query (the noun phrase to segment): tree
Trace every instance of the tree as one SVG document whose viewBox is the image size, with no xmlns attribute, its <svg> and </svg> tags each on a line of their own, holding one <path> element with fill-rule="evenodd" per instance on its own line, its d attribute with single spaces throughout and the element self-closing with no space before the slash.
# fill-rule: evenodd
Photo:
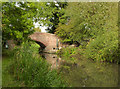
<svg viewBox="0 0 120 89">
<path fill-rule="evenodd" d="M 35 32 L 41 32 L 41 30 L 38 26 L 37 28 L 34 28 Z"/>
<path fill-rule="evenodd" d="M 19 6 L 16 6 L 16 2 L 2 2 L 2 27 L 3 39 L 2 37 L 3 42 L 7 40 L 12 39 L 17 41 L 17 43 L 20 43 L 26 40 L 28 40 L 28 35 L 32 34 L 34 31 L 34 27 L 33 23 L 34 21 L 44 25 L 44 26 L 48 26 L 48 28 L 47 30 L 52 33 L 54 33 L 57 26 L 59 22 L 59 18 L 64 14 L 64 8 L 66 3 L 61 3 L 63 2 L 58 3 L 59 5 L 60 6 L 56 6 L 55 2 L 24 2 L 18 2 L 17 5 Z"/>
<path fill-rule="evenodd" d="M 76 41 L 80 43 L 82 45 L 86 44 L 90 39 L 94 39 L 95 38 L 99 35 L 103 34 L 106 31 L 112 30 L 114 27 L 116 30 L 116 20 L 112 21 L 113 18 L 118 18 L 113 15 L 117 12 L 115 11 L 118 9 L 112 10 L 117 6 L 116 4 L 118 3 L 107 3 L 89 2 L 73 2 L 69 2 L 68 5 L 65 10 L 65 15 L 64 13 L 63 17 L 67 17 L 67 21 L 64 23 L 59 23 L 59 25 L 57 29 L 56 30 L 56 34 L 62 38 L 63 38 L 63 42 L 72 41 Z M 111 13 L 115 12 L 114 14 Z"/>
<path fill-rule="evenodd" d="M 19 43 L 27 39 L 29 34 L 33 33 L 33 32 L 32 28 L 34 27 L 33 22 L 33 18 L 36 14 L 36 8 L 34 3 L 29 2 L 25 3 L 27 2 L 19 2 L 17 3 L 19 6 L 20 7 L 16 6 L 16 2 L 2 2 L 2 33 L 3 37 L 2 38 L 3 42 L 10 39 L 16 40 Z"/>
<path fill-rule="evenodd" d="M 66 22 L 64 23 L 59 23 L 59 25 L 57 29 L 56 30 L 56 34 L 62 38 L 63 40 L 63 42 L 72 42 L 76 41 L 80 43 L 80 48 L 85 50 L 81 53 L 83 53 L 85 57 L 96 60 L 114 62 L 120 62 L 119 58 L 118 57 L 119 53 L 118 44 L 118 24 L 119 26 L 118 17 L 118 3 L 116 2 L 88 2 L 84 3 L 82 2 L 78 3 L 78 2 L 73 3 L 69 2 L 67 7 L 65 10 L 66 13 L 63 15 L 68 17 Z"/>
<path fill-rule="evenodd" d="M 33 21 L 37 22 L 37 21 L 41 24 L 46 25 L 44 26 L 48 26 L 48 31 L 52 33 L 54 33 L 57 25 L 58 25 L 59 21 L 59 19 L 64 13 L 64 9 L 62 8 L 64 8 L 66 3 L 59 2 L 58 5 L 59 3 L 58 7 L 55 2 L 49 2 L 51 3 L 47 2 L 18 2 L 17 5 L 20 5 L 18 6 L 20 7 L 16 6 L 16 3 L 17 2 L 2 2 L 2 24 L 3 40 L 12 39 L 19 41 L 23 41 L 23 40 L 27 39 L 28 35 L 32 33 L 33 31 L 32 29 L 34 28 Z"/>
<path fill-rule="evenodd" d="M 60 18 L 61 18 L 63 14 L 64 16 L 65 11 L 64 13 L 64 8 L 66 7 L 67 3 L 65 2 L 56 2 L 58 3 L 52 2 L 38 2 L 40 3 L 36 2 L 36 6 L 38 7 L 38 12 L 37 16 L 36 21 L 39 21 L 40 24 L 44 24 L 43 25 L 48 27 L 46 30 L 50 33 L 54 33 L 56 28 L 57 28 L 59 21 L 60 23 Z"/>
</svg>

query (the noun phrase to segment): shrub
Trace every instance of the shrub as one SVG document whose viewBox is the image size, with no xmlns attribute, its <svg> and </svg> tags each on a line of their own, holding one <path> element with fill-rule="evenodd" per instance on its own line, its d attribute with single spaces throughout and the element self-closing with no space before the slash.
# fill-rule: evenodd
<svg viewBox="0 0 120 89">
<path fill-rule="evenodd" d="M 112 32 L 107 32 L 104 34 L 97 36 L 97 38 L 91 40 L 88 44 L 85 51 L 85 56 L 88 58 L 95 59 L 93 60 L 107 61 L 112 62 L 116 62 L 120 61 L 118 59 L 118 39 L 117 30 L 116 32 L 114 31 L 110 31 Z"/>
<path fill-rule="evenodd" d="M 12 59 L 12 64 L 10 66 L 10 70 L 14 75 L 15 79 L 20 80 L 18 81 L 23 81 L 26 87 L 62 87 L 64 86 L 63 81 L 62 82 L 60 75 L 55 71 L 57 70 L 51 70 L 50 68 L 50 64 L 49 66 L 46 60 L 45 60 L 41 57 L 39 57 L 37 53 L 38 53 L 38 48 L 39 46 L 37 44 L 28 42 L 26 42 L 22 44 L 21 48 L 17 48 L 14 50 L 15 54 L 14 55 L 14 59 Z"/>
<path fill-rule="evenodd" d="M 70 47 L 65 47 L 67 48 L 63 48 L 59 51 L 58 52 L 57 54 L 62 56 L 63 58 L 61 59 L 68 61 L 66 62 L 71 62 L 72 63 L 76 62 L 76 59 L 72 56 L 75 55 L 77 51 L 75 50 L 78 48 Z"/>
</svg>

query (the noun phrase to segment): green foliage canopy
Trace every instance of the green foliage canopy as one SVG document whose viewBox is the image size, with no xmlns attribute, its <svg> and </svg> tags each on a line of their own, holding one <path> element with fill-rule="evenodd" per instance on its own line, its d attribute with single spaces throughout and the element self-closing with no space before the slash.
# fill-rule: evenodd
<svg viewBox="0 0 120 89">
<path fill-rule="evenodd" d="M 59 21 L 59 17 L 64 14 L 64 9 L 62 8 L 64 8 L 66 3 L 61 2 L 57 4 L 59 4 L 59 6 L 57 6 L 55 2 L 50 2 L 50 3 L 48 2 L 2 2 L 2 27 L 3 39 L 2 37 L 3 41 L 5 41 L 11 39 L 16 40 L 18 42 L 22 42 L 26 40 L 27 40 L 28 36 L 29 35 L 34 32 L 34 27 L 33 23 L 34 21 L 44 25 L 44 26 L 48 26 L 48 28 L 47 30 L 52 33 L 54 33 L 55 30 L 57 25 L 58 25 Z M 16 6 L 16 3 L 17 3 L 18 6 Z"/>
<path fill-rule="evenodd" d="M 56 34 L 62 38 L 63 38 L 64 42 L 71 41 L 77 41 L 82 44 L 86 43 L 86 41 L 88 41 L 92 38 L 96 38 L 97 36 L 102 34 L 106 31 L 111 31 L 109 30 L 115 29 L 116 31 L 117 27 L 116 25 L 117 19 L 117 14 L 116 16 L 117 10 L 117 3 L 113 3 L 91 2 L 73 2 L 69 2 L 68 5 L 65 10 L 65 15 L 64 13 L 63 17 L 66 17 L 66 21 L 63 22 L 61 18 L 61 23 L 60 23 L 58 28 L 56 30 Z"/>
<path fill-rule="evenodd" d="M 116 2 L 77 2 L 69 2 L 68 5 L 65 10 L 66 13 L 62 16 L 65 17 L 67 17 L 65 22 L 61 22 L 56 30 L 56 34 L 61 37 L 63 42 L 72 42 L 76 41 L 80 43 L 80 48 L 85 50 L 83 53 L 85 56 L 86 57 L 91 59 L 104 61 L 115 62 L 119 62 L 118 54 L 119 56 L 118 49 L 118 3 Z"/>
<path fill-rule="evenodd" d="M 17 5 L 18 3 L 19 7 L 16 6 L 16 2 L 2 2 L 2 25 L 3 41 L 5 40 L 12 39 L 13 39 L 19 42 L 19 41 L 23 41 L 27 39 L 28 35 L 32 33 L 33 32 L 32 28 L 34 27 L 33 22 L 33 17 L 35 16 L 36 12 L 35 6 L 34 3 L 18 2 Z"/>
<path fill-rule="evenodd" d="M 36 21 L 37 21 L 41 24 L 42 22 L 43 25 L 48 27 L 46 30 L 51 33 L 54 33 L 56 28 L 57 28 L 59 21 L 60 23 L 60 18 L 61 18 L 63 14 L 64 16 L 65 11 L 64 13 L 64 8 L 66 7 L 67 3 L 65 2 L 56 2 L 58 3 L 52 2 L 36 2 L 36 5 L 38 10 L 37 17 Z"/>
</svg>

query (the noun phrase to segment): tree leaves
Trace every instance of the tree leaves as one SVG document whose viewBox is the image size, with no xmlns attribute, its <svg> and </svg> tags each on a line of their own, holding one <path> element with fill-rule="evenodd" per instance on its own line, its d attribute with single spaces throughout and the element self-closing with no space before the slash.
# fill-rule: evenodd
<svg viewBox="0 0 120 89">
<path fill-rule="evenodd" d="M 33 16 L 35 16 L 35 13 L 36 15 L 34 8 L 35 10 L 35 6 L 34 3 L 25 3 L 19 2 L 17 3 L 19 6 L 18 8 L 16 5 L 16 2 L 2 2 L 2 14 L 3 12 L 2 16 L 3 20 L 2 18 L 2 24 L 4 24 L 3 29 L 2 27 L 3 35 L 3 40 L 7 39 L 5 40 L 11 39 L 24 41 L 21 39 L 27 39 L 27 35 L 28 35 L 32 32 L 34 31 L 29 30 L 33 28 L 31 27 L 34 27 L 33 22 Z M 25 35 L 24 33 L 29 33 Z"/>
<path fill-rule="evenodd" d="M 79 42 L 80 43 L 87 40 L 86 39 L 89 41 L 92 38 L 96 38 L 97 36 L 102 34 L 109 29 L 111 29 L 111 27 L 109 27 L 114 25 L 111 25 L 115 23 L 116 23 L 116 20 L 114 19 L 114 23 L 113 22 L 113 21 L 109 21 L 113 19 L 113 18 L 117 17 L 115 13 L 110 13 L 112 12 L 111 11 L 114 7 L 115 11 L 113 12 L 118 12 L 116 10 L 117 3 L 108 3 L 98 2 L 100 3 L 96 2 L 86 2 L 88 3 L 82 2 L 69 2 L 68 5 L 65 10 L 65 14 L 62 17 L 64 17 L 67 22 L 63 21 L 61 17 L 60 19 L 60 20 L 62 24 L 59 24 L 57 29 L 56 30 L 56 34 L 60 36 L 61 38 L 62 36 L 62 31 L 65 31 L 67 35 L 66 36 L 73 38 L 70 40 L 74 40 Z M 74 33 L 71 37 L 70 33 Z M 61 37 L 59 32 L 59 31 L 61 32 Z M 114 27 L 116 27 L 115 24 Z M 70 20 L 67 20 L 68 19 Z M 64 41 L 64 38 L 63 39 Z"/>
</svg>

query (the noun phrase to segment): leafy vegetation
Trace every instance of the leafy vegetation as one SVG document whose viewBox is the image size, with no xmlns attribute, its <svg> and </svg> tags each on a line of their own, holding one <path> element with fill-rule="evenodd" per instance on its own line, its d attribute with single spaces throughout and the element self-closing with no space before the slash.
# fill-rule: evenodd
<svg viewBox="0 0 120 89">
<path fill-rule="evenodd" d="M 67 48 L 62 48 L 61 50 L 57 52 L 58 55 L 62 55 L 62 59 L 68 62 L 72 63 L 76 63 L 76 59 L 72 56 L 77 54 L 77 48 L 69 47 L 65 47 Z"/>
<path fill-rule="evenodd" d="M 39 2 L 41 3 L 35 2 L 2 2 L 2 31 L 3 35 L 2 39 L 3 45 L 4 45 L 6 41 L 11 39 L 15 41 L 16 41 L 17 45 L 15 46 L 19 45 L 19 47 L 17 47 L 13 50 L 9 50 L 3 49 L 3 55 L 8 56 L 8 55 L 13 56 L 10 60 L 11 61 L 8 66 L 6 70 L 8 71 L 8 75 L 6 74 L 9 78 L 9 73 L 11 73 L 11 78 L 15 78 L 16 81 L 19 81 L 23 83 L 21 84 L 25 87 L 61 87 L 65 86 L 59 75 L 56 70 L 52 70 L 50 69 L 50 65 L 44 59 L 38 55 L 38 49 L 39 49 L 38 45 L 31 43 L 23 43 L 29 40 L 28 37 L 28 36 L 34 32 L 34 30 L 39 30 L 34 28 L 33 22 L 39 22 L 41 25 L 41 23 L 46 26 L 48 26 L 48 28 L 49 32 L 54 33 L 54 31 L 56 28 L 56 26 L 59 22 L 59 18 L 63 13 L 64 3 L 59 3 L 59 6 L 56 6 L 54 1 L 49 3 L 47 2 Z M 22 85 L 18 82 L 18 86 L 20 85 Z M 11 79 L 9 80 L 13 80 L 15 79 Z M 3 81 L 5 78 L 4 76 L 4 78 Z M 9 68 L 9 72 L 8 70 Z"/>
<path fill-rule="evenodd" d="M 59 21 L 59 17 L 63 15 L 64 13 L 64 8 L 66 3 L 61 3 L 63 2 L 58 3 L 59 5 L 58 7 L 55 2 L 49 2 L 51 3 L 45 2 L 2 2 L 2 28 L 3 38 L 2 36 L 3 43 L 7 40 L 11 39 L 15 40 L 18 44 L 20 44 L 25 41 L 28 40 L 28 35 L 32 34 L 34 32 L 35 28 L 33 24 L 33 22 L 38 22 L 42 25 L 43 23 L 43 25 L 48 27 L 47 30 L 52 33 L 54 33 L 57 25 L 58 25 Z"/>
<path fill-rule="evenodd" d="M 57 52 L 68 64 L 76 64 L 76 68 L 79 63 L 81 69 L 80 74 L 85 76 L 81 77 L 80 76 L 81 86 L 85 84 L 84 78 L 85 80 L 86 76 L 91 84 L 97 78 L 96 74 L 94 78 L 94 75 L 89 71 L 91 71 L 95 74 L 94 70 L 101 70 L 97 74 L 101 73 L 103 76 L 103 70 L 105 66 L 101 67 L 103 69 L 97 68 L 95 64 L 95 66 L 84 70 L 85 67 L 90 67 L 86 63 L 85 65 L 86 59 L 92 59 L 96 61 L 111 62 L 119 63 L 120 61 L 118 57 L 119 53 L 118 44 L 118 24 L 119 26 L 118 17 L 118 3 L 116 2 L 79 2 L 23 2 L 2 2 L 2 31 L 3 35 L 2 39 L 3 43 L 8 40 L 12 39 L 12 40 L 16 41 L 19 46 L 19 48 L 17 44 L 14 50 L 8 50 L 3 49 L 3 55 L 10 55 L 10 61 L 4 70 L 3 74 L 5 74 L 10 81 L 14 81 L 9 84 L 5 84 L 5 75 L 3 78 L 4 85 L 12 86 L 16 81 L 18 84 L 14 86 L 33 87 L 65 87 L 64 81 L 61 79 L 61 75 L 55 70 L 50 68 L 50 66 L 45 59 L 40 56 L 38 51 L 40 46 L 38 44 L 31 42 L 27 42 L 29 41 L 28 36 L 35 31 L 40 31 L 40 29 L 34 27 L 33 22 L 38 22 L 42 25 L 47 27 L 48 32 L 54 33 L 62 39 L 61 42 L 66 43 L 72 44 L 77 43 L 81 45 L 78 47 L 70 47 L 63 48 Z M 71 70 L 69 66 L 65 65 L 63 69 Z M 81 65 L 77 59 L 83 59 Z M 116 86 L 116 83 L 112 83 L 115 81 L 110 81 L 113 85 L 111 86 Z M 79 67 L 75 73 L 78 74 Z M 110 80 L 107 78 L 104 83 L 107 84 L 106 80 Z M 102 80 L 96 85 L 101 84 Z M 93 63 L 89 64 L 93 66 Z M 99 77 L 102 78 L 101 74 Z M 6 69 L 8 71 L 5 73 Z M 107 72 L 110 73 L 111 70 Z M 86 73 L 89 75 L 87 77 Z M 116 78 L 113 79 L 116 80 Z"/>
<path fill-rule="evenodd" d="M 5 56 L 5 54 L 2 58 L 2 71 L 1 69 L 2 73 L 2 87 L 24 87 L 24 83 L 23 85 L 22 81 L 17 81 L 14 77 L 14 76 L 10 74 L 8 69 L 11 62 L 11 60 L 12 56 Z"/>
<path fill-rule="evenodd" d="M 64 8 L 66 7 L 67 3 L 65 2 L 40 2 L 38 3 L 37 1 L 36 5 L 38 10 L 37 17 L 37 19 L 36 19 L 41 25 L 41 23 L 45 26 L 47 26 L 47 29 L 46 30 L 50 33 L 54 33 L 56 28 L 57 28 L 59 21 L 60 23 L 60 18 L 64 15 L 65 11 L 64 13 Z"/>
<path fill-rule="evenodd" d="M 16 48 L 14 51 L 14 58 L 11 59 L 11 64 L 9 66 L 9 71 L 14 77 L 17 81 L 21 81 L 25 86 L 26 87 L 61 87 L 65 86 L 62 80 L 61 79 L 60 74 L 59 76 L 57 72 L 55 71 L 57 70 L 52 70 L 50 69 L 50 65 L 48 65 L 48 63 L 41 57 L 37 57 L 39 56 L 35 53 L 39 51 L 35 51 L 38 49 L 38 45 L 32 43 L 30 47 L 30 43 L 27 42 L 22 44 L 21 48 Z"/>
<path fill-rule="evenodd" d="M 70 42 L 74 43 L 76 41 L 81 44 L 79 48 L 82 50 L 83 49 L 86 50 L 82 52 L 87 58 L 91 58 L 91 59 L 104 61 L 115 62 L 119 62 L 118 57 L 118 20 L 117 22 L 118 14 L 118 3 L 116 3 L 110 2 L 112 3 L 106 2 L 85 2 L 87 3 L 79 2 L 69 2 L 67 7 L 66 7 L 64 16 L 66 16 L 66 22 L 64 23 L 61 22 L 56 30 L 56 34 L 61 38 L 62 38 L 62 42 Z"/>
<path fill-rule="evenodd" d="M 33 18 L 36 13 L 36 9 L 34 9 L 34 3 L 27 3 L 19 2 L 17 3 L 19 6 L 20 7 L 16 6 L 16 2 L 2 2 L 2 37 L 3 35 L 2 39 L 4 43 L 6 40 L 13 39 L 17 41 L 19 43 L 24 41 L 27 40 L 29 34 L 33 33 L 34 30 L 31 29 L 34 27 L 33 22 Z"/>
<path fill-rule="evenodd" d="M 35 32 L 41 32 L 41 30 L 38 26 L 37 28 L 34 28 Z"/>
<path fill-rule="evenodd" d="M 73 41 L 77 41 L 81 44 L 85 42 L 90 40 L 92 38 L 96 38 L 97 35 L 100 35 L 104 33 L 104 31 L 113 30 L 111 29 L 116 29 L 115 31 L 117 31 L 117 14 L 117 3 L 107 3 L 87 2 L 88 3 L 80 2 L 75 2 L 73 3 L 69 2 L 67 8 L 66 6 L 65 12 L 66 12 L 64 16 L 68 17 L 66 22 L 64 23 L 60 23 L 58 28 L 56 30 L 56 34 L 62 38 L 63 38 L 63 40 L 67 41 L 67 39 Z M 112 21 L 108 23 L 111 19 Z M 113 12 L 110 11 L 113 10 Z M 113 20 L 114 18 L 114 22 Z"/>
<path fill-rule="evenodd" d="M 85 55 L 87 58 L 91 58 L 91 59 L 104 61 L 113 62 L 117 62 L 115 63 L 119 62 L 118 55 L 119 55 L 118 50 L 118 40 L 117 36 L 114 36 L 118 33 L 116 32 L 112 32 L 111 30 L 111 32 L 104 34 L 100 35 L 102 36 L 97 36 L 97 38 L 96 39 L 92 39 L 88 45 L 87 46 L 85 51 Z"/>
</svg>

